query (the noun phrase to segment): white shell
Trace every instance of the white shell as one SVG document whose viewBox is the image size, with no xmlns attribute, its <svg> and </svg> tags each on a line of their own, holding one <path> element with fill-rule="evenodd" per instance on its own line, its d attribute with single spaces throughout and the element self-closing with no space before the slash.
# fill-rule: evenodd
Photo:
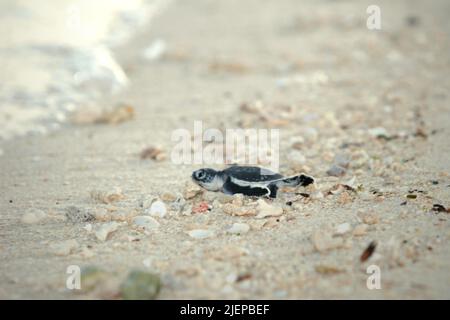
<svg viewBox="0 0 450 320">
<path fill-rule="evenodd" d="M 106 241 L 107 238 L 109 234 L 117 230 L 119 225 L 118 223 L 114 222 L 109 222 L 111 223 L 106 223 L 101 226 L 100 227 L 95 233 L 96 238 L 101 241 Z"/>
<path fill-rule="evenodd" d="M 166 215 L 167 211 L 165 203 L 160 200 L 156 200 L 158 201 L 153 202 L 148 210 L 146 210 L 146 213 L 150 214 L 149 215 L 162 218 L 163 217 Z"/>
<path fill-rule="evenodd" d="M 146 228 L 144 229 L 150 230 L 158 228 L 160 224 L 154 218 L 147 216 L 137 216 L 133 218 L 133 224 L 137 225 L 138 226 Z"/>
<path fill-rule="evenodd" d="M 234 223 L 227 231 L 228 233 L 233 234 L 243 234 L 247 233 L 250 229 L 250 227 L 248 224 L 242 223 Z"/>
<path fill-rule="evenodd" d="M 336 226 L 335 230 L 335 234 L 338 235 L 342 235 L 348 233 L 350 230 L 351 232 L 351 225 L 348 223 L 343 223 L 337 226 Z"/>
<path fill-rule="evenodd" d="M 258 215 L 255 217 L 258 218 L 272 217 L 281 216 L 283 213 L 283 208 L 278 206 L 273 205 L 266 203 L 264 200 L 260 199 L 257 201 L 258 207 Z"/>
<path fill-rule="evenodd" d="M 203 239 L 212 237 L 214 234 L 211 230 L 203 229 L 195 229 L 189 231 L 188 234 L 190 237 L 198 239 Z"/>
</svg>

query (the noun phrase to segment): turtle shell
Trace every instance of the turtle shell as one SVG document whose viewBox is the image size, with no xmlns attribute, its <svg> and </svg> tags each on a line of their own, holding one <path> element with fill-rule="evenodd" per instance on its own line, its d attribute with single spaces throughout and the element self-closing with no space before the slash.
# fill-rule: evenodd
<svg viewBox="0 0 450 320">
<path fill-rule="evenodd" d="M 248 166 L 233 166 L 223 170 L 226 175 L 239 180 L 250 182 L 268 182 L 279 179 L 283 178 L 283 176 L 277 173 L 275 173 L 267 169 L 263 168 Z"/>
</svg>

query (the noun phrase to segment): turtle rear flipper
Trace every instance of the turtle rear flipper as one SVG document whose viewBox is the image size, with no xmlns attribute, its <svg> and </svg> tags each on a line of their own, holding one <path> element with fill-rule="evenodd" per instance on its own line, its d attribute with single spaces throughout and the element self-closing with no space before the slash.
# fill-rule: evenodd
<svg viewBox="0 0 450 320">
<path fill-rule="evenodd" d="M 280 179 L 275 182 L 278 187 L 285 186 L 295 187 L 300 186 L 307 186 L 310 184 L 314 183 L 314 178 L 302 174 L 300 175 L 299 175 L 282 179 Z"/>
</svg>

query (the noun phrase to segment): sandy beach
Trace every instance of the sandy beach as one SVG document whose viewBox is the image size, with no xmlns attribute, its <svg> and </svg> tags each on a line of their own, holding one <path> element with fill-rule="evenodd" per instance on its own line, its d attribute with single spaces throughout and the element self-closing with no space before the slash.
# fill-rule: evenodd
<svg viewBox="0 0 450 320">
<path fill-rule="evenodd" d="M 382 21 L 380 31 L 366 28 L 368 1 L 217 1 L 199 0 L 195 1 L 172 1 L 162 12 L 136 29 L 128 39 L 111 48 L 114 61 L 126 77 L 126 86 L 91 99 L 70 100 L 75 108 L 63 111 L 67 121 L 45 134 L 12 135 L 0 141 L 0 299 L 121 299 L 121 285 L 131 270 L 142 270 L 159 276 L 162 285 L 156 299 L 450 299 L 450 128 L 450 26 L 448 1 L 378 1 Z M 196 188 L 191 181 L 191 171 L 207 166 L 223 169 L 226 165 L 176 164 L 171 161 L 173 131 L 181 129 L 193 130 L 195 121 L 201 121 L 204 128 L 244 128 L 279 129 L 279 171 L 286 176 L 302 172 L 315 176 L 316 183 L 306 188 L 283 190 L 275 200 L 223 195 Z M 90 267 L 98 270 L 89 289 L 72 290 L 67 287 L 68 266 Z M 381 288 L 367 288 L 368 266 L 379 268 Z M 371 242 L 375 249 L 361 258 Z M 9 77 L 2 76 L 0 85 L 6 87 Z M 163 202 L 163 209 L 155 207 L 155 202 Z M 267 204 L 267 215 L 260 214 Z"/>
</svg>

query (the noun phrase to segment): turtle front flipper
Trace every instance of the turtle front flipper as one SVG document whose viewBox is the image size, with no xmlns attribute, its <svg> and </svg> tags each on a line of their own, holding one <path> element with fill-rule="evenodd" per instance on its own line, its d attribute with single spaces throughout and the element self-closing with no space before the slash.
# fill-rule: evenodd
<svg viewBox="0 0 450 320">
<path fill-rule="evenodd" d="M 269 197 L 272 198 L 276 198 L 278 189 L 278 187 L 275 183 L 273 184 L 269 184 L 268 187 L 270 191 Z"/>
<path fill-rule="evenodd" d="M 267 187 L 260 186 L 242 185 L 237 184 L 239 183 L 233 182 L 231 178 L 227 178 L 227 179 L 223 185 L 223 192 L 227 194 L 233 195 L 234 194 L 241 194 L 249 196 L 261 197 L 262 196 L 271 196 L 271 190 Z"/>
</svg>

